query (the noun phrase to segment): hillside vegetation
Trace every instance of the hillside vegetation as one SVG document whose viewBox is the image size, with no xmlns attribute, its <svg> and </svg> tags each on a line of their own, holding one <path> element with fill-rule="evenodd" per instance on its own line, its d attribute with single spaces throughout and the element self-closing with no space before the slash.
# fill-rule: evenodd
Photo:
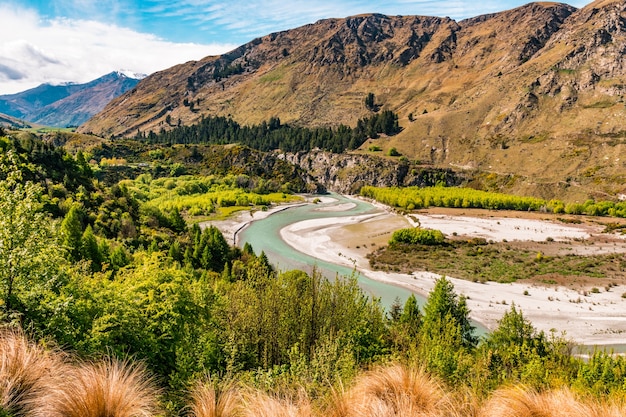
<svg viewBox="0 0 626 417">
<path fill-rule="evenodd" d="M 584 361 L 572 355 L 571 344 L 559 334 L 538 332 L 513 305 L 492 333 L 479 339 L 470 321 L 467 303 L 446 278 L 440 278 L 423 306 L 412 296 L 385 311 L 378 300 L 369 298 L 359 287 L 355 276 L 326 278 L 318 272 L 276 271 L 265 254 L 246 244 L 241 248 L 230 247 L 218 229 L 186 223 L 199 208 L 205 216 L 234 205 L 249 209 L 292 198 L 287 189 L 274 194 L 259 173 L 240 174 L 236 163 L 232 171 L 210 177 L 180 175 L 181 164 L 169 159 L 191 154 L 193 148 L 150 148 L 174 175 L 157 177 L 147 173 L 117 182 L 103 182 L 96 178 L 117 165 L 88 163 L 94 155 L 70 154 L 46 141 L 1 137 L 0 148 L 0 248 L 0 381 L 0 415 L 99 416 L 203 415 L 207 407 L 223 408 L 223 415 L 369 415 L 378 409 L 379 415 L 496 416 L 527 407 L 621 414 L 625 391 L 626 359 L 599 351 Z M 418 236 L 420 243 L 443 245 L 442 236 L 433 232 Z M 142 154 L 128 147 L 129 156 Z M 59 345 L 72 354 L 53 348 Z M 524 388 L 507 390 L 513 384 Z M 254 162 L 254 151 L 246 155 Z"/>
<path fill-rule="evenodd" d="M 253 126 L 277 116 L 284 124 L 303 127 L 356 126 L 358 120 L 384 109 L 398 114 L 402 132 L 392 137 L 377 140 L 384 153 L 393 148 L 410 159 L 441 167 L 477 170 L 519 180 L 507 184 L 509 192 L 581 200 L 591 196 L 612 198 L 624 192 L 624 130 L 622 124 L 626 110 L 623 100 L 626 73 L 622 61 L 626 40 L 625 5 L 618 1 L 596 1 L 579 10 L 561 3 L 532 3 L 519 8 L 457 22 L 443 17 L 364 15 L 327 20 L 259 38 L 224 55 L 182 64 L 146 78 L 136 88 L 110 103 L 106 109 L 81 127 L 81 132 L 92 132 L 105 137 L 131 136 L 191 125 L 208 116 L 230 117 L 239 124 Z M 372 93 L 375 101 L 365 104 Z"/>
</svg>

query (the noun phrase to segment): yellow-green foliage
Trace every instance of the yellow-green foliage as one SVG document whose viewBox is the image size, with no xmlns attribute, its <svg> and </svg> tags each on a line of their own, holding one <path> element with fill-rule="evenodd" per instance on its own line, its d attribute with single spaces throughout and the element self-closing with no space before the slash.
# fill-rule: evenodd
<svg viewBox="0 0 626 417">
<path fill-rule="evenodd" d="M 135 180 L 126 180 L 122 182 L 138 200 L 167 211 L 174 209 L 186 212 L 189 216 L 214 214 L 219 210 L 223 215 L 254 206 L 267 206 L 273 203 L 281 203 L 295 201 L 298 197 L 282 193 L 264 193 L 249 191 L 250 185 L 256 185 L 257 189 L 260 184 L 251 184 L 255 181 L 244 175 L 230 175 L 225 177 L 207 176 L 185 176 L 154 179 L 148 174 L 142 174 Z"/>
<path fill-rule="evenodd" d="M 434 206 L 439 207 L 472 208 L 522 210 L 531 210 L 535 211 L 546 205 L 546 200 L 530 197 L 522 197 L 498 193 L 486 192 L 468 188 L 450 187 L 429 187 L 421 188 L 417 187 L 399 188 L 395 187 L 389 188 L 382 188 L 367 186 L 361 189 L 361 195 L 369 197 L 388 205 L 410 210 Z"/>
<path fill-rule="evenodd" d="M 587 200 L 584 204 L 578 203 L 567 203 L 557 200 L 548 201 L 537 198 L 482 191 L 469 188 L 451 187 L 414 187 L 400 188 L 396 187 L 384 188 L 366 186 L 361 189 L 361 195 L 374 199 L 384 204 L 408 210 L 432 207 L 473 208 L 500 210 L 537 211 L 541 209 L 549 212 L 579 215 L 626 217 L 626 202 L 599 201 Z"/>
<path fill-rule="evenodd" d="M 389 244 L 400 243 L 430 245 L 444 244 L 445 240 L 445 237 L 441 231 L 428 229 L 414 228 L 407 228 L 405 229 L 401 229 L 394 232 L 390 241 Z"/>
</svg>

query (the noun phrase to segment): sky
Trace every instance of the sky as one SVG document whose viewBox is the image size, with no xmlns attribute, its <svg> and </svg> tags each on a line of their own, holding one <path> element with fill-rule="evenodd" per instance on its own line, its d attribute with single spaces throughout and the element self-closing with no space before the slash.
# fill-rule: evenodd
<svg viewBox="0 0 626 417">
<path fill-rule="evenodd" d="M 447 16 L 457 20 L 520 6 L 528 2 L 524 0 L 319 0 L 312 1 L 298 0 L 53 0 L 0 0 L 0 94 L 10 94 L 33 88 L 43 83 L 87 82 L 116 70 L 148 74 L 185 62 L 223 53 L 261 36 L 274 32 L 290 29 L 325 18 L 339 18 L 364 13 L 381 13 L 391 15 L 410 15 Z M 571 0 L 566 3 L 581 8 L 591 0 Z"/>
</svg>

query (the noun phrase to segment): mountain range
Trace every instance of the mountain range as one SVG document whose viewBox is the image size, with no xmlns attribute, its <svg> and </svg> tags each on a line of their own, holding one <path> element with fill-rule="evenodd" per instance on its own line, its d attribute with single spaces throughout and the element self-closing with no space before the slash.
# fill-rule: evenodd
<svg viewBox="0 0 626 417">
<path fill-rule="evenodd" d="M 363 101 L 373 92 L 377 107 L 399 113 L 402 133 L 377 140 L 383 148 L 393 147 L 411 159 L 438 166 L 485 171 L 510 182 L 511 190 L 551 196 L 559 189 L 593 186 L 596 193 L 614 195 L 626 191 L 625 129 L 626 55 L 626 3 L 615 0 L 598 0 L 580 9 L 561 3 L 531 3 L 515 9 L 458 21 L 442 17 L 365 15 L 323 20 L 309 25 L 259 38 L 223 55 L 184 63 L 145 78 L 134 88 L 109 103 L 102 111 L 78 129 L 104 136 L 131 136 L 140 131 L 167 129 L 179 124 L 191 124 L 208 115 L 226 115 L 243 124 L 259 123 L 277 115 L 285 123 L 306 126 L 352 125 L 372 111 Z"/>
<path fill-rule="evenodd" d="M 75 83 L 67 83 L 58 85 L 46 84 L 15 94 L 5 95 L 0 95 L 0 113 L 29 122 L 49 126 L 58 127 L 77 126 L 85 122 L 94 115 L 99 112 L 114 98 L 134 87 L 143 76 L 120 71 L 115 71 L 90 82 L 81 84 Z"/>
</svg>

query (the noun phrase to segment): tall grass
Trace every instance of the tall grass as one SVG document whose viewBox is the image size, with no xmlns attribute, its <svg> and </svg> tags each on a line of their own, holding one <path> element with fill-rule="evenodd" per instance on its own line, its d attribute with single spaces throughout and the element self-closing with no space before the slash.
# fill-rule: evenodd
<svg viewBox="0 0 626 417">
<path fill-rule="evenodd" d="M 303 391 L 295 395 L 274 395 L 265 393 L 258 390 L 249 390 L 243 393 L 242 411 L 240 415 L 243 417 L 310 417 L 314 416 L 312 405 L 309 397 Z"/>
<path fill-rule="evenodd" d="M 317 407 L 303 389 L 290 394 L 269 394 L 258 389 L 237 387 L 231 382 L 221 384 L 213 383 L 210 378 L 196 384 L 189 395 L 190 403 L 184 414 L 193 417 L 499 417 L 626 417 L 626 403 L 624 397 L 616 397 L 610 401 L 591 396 L 581 397 L 568 388 L 540 392 L 522 385 L 498 389 L 483 403 L 466 388 L 449 387 L 444 388 L 440 382 L 420 369 L 397 364 L 378 367 L 357 376 L 350 388 L 331 389 L 330 400 L 325 406 Z M 28 340 L 20 330 L 0 330 L 0 417 L 143 417 L 162 416 L 158 401 L 160 393 L 143 365 L 112 359 L 70 365 L 65 355 L 58 351 L 47 349 Z"/>
<path fill-rule="evenodd" d="M 501 389 L 495 392 L 482 409 L 479 417 L 593 417 L 593 407 L 582 402 L 567 388 L 543 392 L 538 392 L 532 389 L 521 386 Z"/>
<path fill-rule="evenodd" d="M 0 333 L 0 415 L 22 416 L 29 415 L 35 410 L 38 399 L 45 395 L 47 389 L 50 384 L 60 384 L 64 366 L 59 353 L 50 351 L 29 341 L 20 330 L 2 329 Z"/>
<path fill-rule="evenodd" d="M 327 414 L 332 417 L 363 417 L 367 416 L 388 417 L 433 417 L 444 416 L 452 408 L 449 398 L 439 383 L 420 369 L 411 368 L 397 364 L 392 366 L 381 367 L 365 373 L 358 377 L 353 387 L 346 392 L 341 399 L 336 398 L 332 407 Z"/>
<path fill-rule="evenodd" d="M 222 385 L 216 384 L 209 379 L 196 383 L 190 394 L 190 404 L 188 410 L 188 414 L 192 417 L 233 417 L 239 415 L 241 408 L 241 403 L 242 399 L 241 395 L 232 382 L 228 382 Z"/>
<path fill-rule="evenodd" d="M 158 392 L 153 381 L 141 364 L 131 364 L 127 361 L 122 361 L 114 359 L 106 359 L 95 363 L 83 363 L 72 368 L 69 372 L 64 383 L 50 388 L 49 394 L 42 398 L 38 416 L 55 417 L 148 417 L 156 415 L 159 411 L 158 402 Z"/>
</svg>

